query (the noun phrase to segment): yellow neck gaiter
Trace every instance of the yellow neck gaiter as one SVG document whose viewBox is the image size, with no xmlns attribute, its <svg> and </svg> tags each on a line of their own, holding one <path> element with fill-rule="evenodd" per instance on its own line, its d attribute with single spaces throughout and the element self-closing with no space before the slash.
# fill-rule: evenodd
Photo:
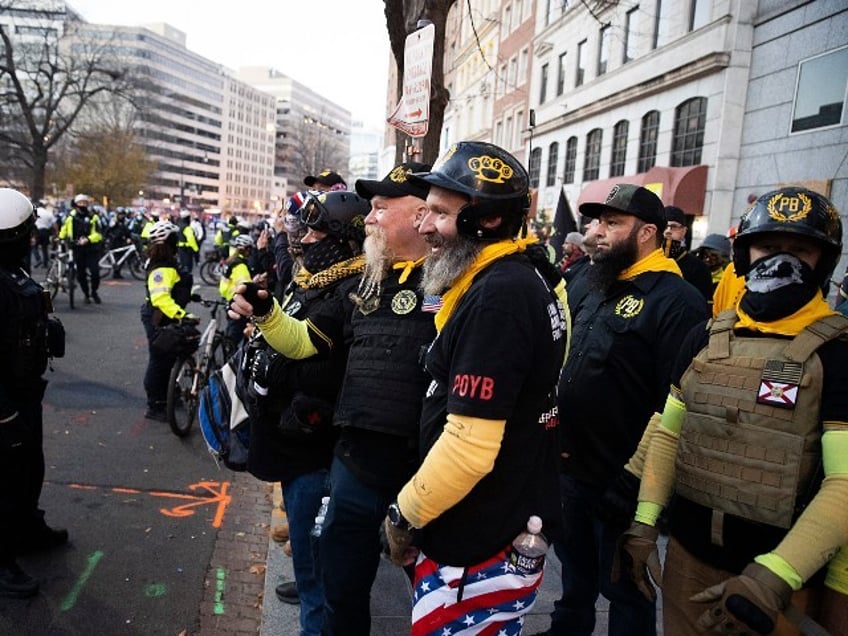
<svg viewBox="0 0 848 636">
<path fill-rule="evenodd" d="M 813 323 L 836 313 L 821 295 L 816 295 L 813 299 L 800 309 L 789 316 L 770 322 L 758 322 L 749 316 L 737 305 L 736 309 L 738 320 L 734 327 L 736 329 L 746 329 L 763 333 L 790 336 L 795 336 L 806 327 Z"/>
<path fill-rule="evenodd" d="M 503 240 L 488 245 L 483 248 L 469 267 L 458 277 L 447 291 L 442 296 L 442 306 L 435 316 L 436 331 L 439 333 L 456 308 L 460 300 L 469 289 L 476 275 L 495 261 L 508 255 L 525 251 L 527 247 L 537 241 L 536 237 Z"/>
<path fill-rule="evenodd" d="M 620 273 L 618 277 L 619 280 L 630 280 L 643 273 L 650 272 L 661 272 L 663 271 L 682 276 L 681 270 L 675 261 L 665 256 L 662 249 L 658 248 L 645 257 Z"/>
</svg>

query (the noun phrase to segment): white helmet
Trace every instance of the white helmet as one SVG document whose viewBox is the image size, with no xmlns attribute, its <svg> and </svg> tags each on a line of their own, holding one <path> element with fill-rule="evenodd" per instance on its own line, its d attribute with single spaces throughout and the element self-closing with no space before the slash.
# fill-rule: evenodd
<svg viewBox="0 0 848 636">
<path fill-rule="evenodd" d="M 231 245 L 237 248 L 254 247 L 255 243 L 252 237 L 247 234 L 240 234 L 231 240 Z"/>
<path fill-rule="evenodd" d="M 18 191 L 10 188 L 0 188 L 0 245 L 14 242 L 24 238 L 29 239 L 35 220 L 35 209 L 31 201 L 24 195 Z"/>
<path fill-rule="evenodd" d="M 169 221 L 163 220 L 154 223 L 149 232 L 149 239 L 152 244 L 164 243 L 172 234 L 176 234 L 179 232 L 179 228 L 174 224 Z"/>
<path fill-rule="evenodd" d="M 90 197 L 86 194 L 80 193 L 75 196 L 73 202 L 78 205 L 83 204 L 87 205 L 90 201 Z"/>
</svg>

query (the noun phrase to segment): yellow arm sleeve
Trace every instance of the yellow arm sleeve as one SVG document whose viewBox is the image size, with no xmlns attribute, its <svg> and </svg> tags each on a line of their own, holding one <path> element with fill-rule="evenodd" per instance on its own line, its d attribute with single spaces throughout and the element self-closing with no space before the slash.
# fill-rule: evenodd
<svg viewBox="0 0 848 636">
<path fill-rule="evenodd" d="M 442 433 L 428 453 L 415 475 L 402 489 L 397 500 L 404 517 L 416 528 L 421 528 L 463 499 L 485 475 L 491 471 L 501 446 L 505 428 L 505 420 L 492 420 L 449 414 Z"/>
<path fill-rule="evenodd" d="M 563 280 L 558 283 L 554 289 L 554 293 L 560 302 L 562 306 L 566 323 L 565 328 L 566 345 L 564 350 L 563 367 L 568 359 L 571 341 L 571 333 L 572 329 L 571 316 L 568 304 L 567 291 L 564 279 Z"/>
<path fill-rule="evenodd" d="M 755 560 L 769 568 L 796 590 L 820 568 L 830 560 L 842 546 L 848 544 L 848 425 L 826 425 L 822 440 L 823 463 L 825 478 L 818 492 L 778 546 L 771 553 L 758 556 Z"/>
<path fill-rule="evenodd" d="M 645 461 L 651 438 L 659 425 L 661 421 L 661 413 L 655 412 L 650 419 L 644 431 L 636 450 L 627 463 L 624 468 L 629 472 L 641 480 L 644 469 Z"/>
<path fill-rule="evenodd" d="M 675 459 L 678 441 L 686 410 L 684 402 L 671 393 L 667 399 L 660 422 L 651 438 L 645 459 L 635 520 L 653 527 L 661 511 L 665 506 L 673 491 L 675 475 Z"/>
<path fill-rule="evenodd" d="M 829 562 L 825 580 L 825 585 L 829 588 L 838 592 L 844 595 L 848 595 L 848 547 L 843 546 L 835 557 Z"/>
<path fill-rule="evenodd" d="M 310 339 L 308 326 L 307 322 L 292 318 L 283 312 L 276 300 L 274 300 L 274 305 L 270 315 L 267 319 L 256 323 L 269 345 L 290 359 L 304 359 L 316 355 L 318 351 Z"/>
</svg>

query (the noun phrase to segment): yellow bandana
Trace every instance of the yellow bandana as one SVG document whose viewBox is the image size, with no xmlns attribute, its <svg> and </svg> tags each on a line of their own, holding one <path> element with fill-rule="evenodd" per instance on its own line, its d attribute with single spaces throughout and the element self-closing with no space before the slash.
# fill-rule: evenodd
<svg viewBox="0 0 848 636">
<path fill-rule="evenodd" d="M 395 263 L 391 266 L 393 270 L 402 269 L 402 271 L 399 277 L 399 283 L 401 284 L 405 283 L 412 271 L 423 263 L 426 257 L 423 257 L 415 261 L 403 261 Z"/>
<path fill-rule="evenodd" d="M 790 336 L 794 336 L 801 332 L 804 328 L 821 319 L 837 313 L 832 309 L 821 295 L 816 295 L 812 300 L 799 310 L 789 316 L 770 322 L 758 322 L 749 316 L 737 305 L 736 310 L 739 319 L 733 328 L 737 329 L 742 328 L 763 333 Z"/>
<path fill-rule="evenodd" d="M 527 247 L 537 241 L 536 237 L 501 241 L 488 245 L 483 248 L 469 267 L 456 279 L 452 285 L 442 296 L 442 306 L 435 316 L 435 321 L 437 332 L 441 330 L 457 306 L 460 300 L 469 289 L 476 275 L 495 261 L 508 255 L 525 251 Z"/>
<path fill-rule="evenodd" d="M 650 272 L 661 272 L 663 271 L 682 276 L 681 270 L 675 261 L 665 256 L 662 249 L 658 248 L 633 265 L 621 272 L 618 277 L 619 280 L 630 280 L 643 273 Z"/>
</svg>

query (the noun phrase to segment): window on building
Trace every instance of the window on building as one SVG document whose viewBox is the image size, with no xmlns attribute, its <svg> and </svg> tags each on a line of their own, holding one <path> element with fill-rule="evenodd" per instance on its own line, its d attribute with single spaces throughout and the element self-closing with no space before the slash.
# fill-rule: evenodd
<svg viewBox="0 0 848 636">
<path fill-rule="evenodd" d="M 596 128 L 591 131 L 587 134 L 583 178 L 583 182 L 595 180 L 599 178 L 599 172 L 601 151 L 602 139 L 602 129 Z"/>
<path fill-rule="evenodd" d="M 509 65 L 508 92 L 514 90 L 517 85 L 517 57 L 510 58 Z"/>
<path fill-rule="evenodd" d="M 635 59 L 636 52 L 639 16 L 639 6 L 637 5 L 626 12 L 625 17 L 625 27 L 623 53 L 623 64 Z"/>
<path fill-rule="evenodd" d="M 546 186 L 555 186 L 556 180 L 558 157 L 558 150 L 559 146 L 558 142 L 554 142 L 549 145 L 548 158 L 548 168 L 547 173 Z"/>
<path fill-rule="evenodd" d="M 500 80 L 499 82 L 501 91 L 501 95 L 505 95 L 509 92 L 508 87 L 507 64 L 503 64 L 500 68 Z"/>
<path fill-rule="evenodd" d="M 657 0 L 652 48 L 654 49 L 663 46 L 669 42 L 671 29 L 671 20 L 672 0 Z"/>
<path fill-rule="evenodd" d="M 577 44 L 577 56 L 576 73 L 575 86 L 578 87 L 584 83 L 585 75 L 585 52 L 587 40 L 583 40 Z"/>
<path fill-rule="evenodd" d="M 511 5 L 507 5 L 504 10 L 503 20 L 502 25 L 502 37 L 506 37 L 510 32 L 512 17 L 512 9 Z"/>
<path fill-rule="evenodd" d="M 513 139 L 514 132 L 513 131 L 513 118 L 510 116 L 506 118 L 504 129 L 504 141 L 508 142 Z"/>
<path fill-rule="evenodd" d="M 610 167 L 610 177 L 624 176 L 625 172 L 627 141 L 629 130 L 629 122 L 626 120 L 622 120 L 615 124 L 613 131 L 612 153 Z"/>
<path fill-rule="evenodd" d="M 846 88 L 848 88 L 848 46 L 800 62 L 799 65 L 791 128 L 791 132 L 799 132 L 837 125 L 843 121 L 846 101 Z"/>
<path fill-rule="evenodd" d="M 527 79 L 529 52 L 529 48 L 524 48 L 520 53 L 519 57 L 518 76 L 517 80 L 519 85 L 524 84 Z"/>
<path fill-rule="evenodd" d="M 660 115 L 659 111 L 654 110 L 647 113 L 642 117 L 641 124 L 639 151 L 637 165 L 637 172 L 641 173 L 645 172 L 655 165 L 657 152 L 657 140 L 659 127 Z"/>
<path fill-rule="evenodd" d="M 530 188 L 538 188 L 539 184 L 540 171 L 542 152 L 541 148 L 533 148 L 530 154 L 529 168 Z"/>
<path fill-rule="evenodd" d="M 495 128 L 494 143 L 500 146 L 505 146 L 503 136 L 503 122 L 499 121 L 496 124 Z"/>
<path fill-rule="evenodd" d="M 552 8 L 554 4 L 554 0 L 546 0 L 546 4 L 544 16 L 544 21 L 545 27 L 551 23 L 551 16 Z"/>
<path fill-rule="evenodd" d="M 516 127 L 515 135 L 514 139 L 507 140 L 510 145 L 506 148 L 520 148 L 522 145 L 522 140 L 524 117 L 524 110 L 517 110 L 515 116 L 515 121 L 519 123 Z"/>
<path fill-rule="evenodd" d="M 605 74 L 607 71 L 607 67 L 609 55 L 609 25 L 605 25 L 600 29 L 599 34 L 598 56 L 597 71 L 598 76 Z"/>
<path fill-rule="evenodd" d="M 558 62 L 558 67 L 557 84 L 556 95 L 559 96 L 563 95 L 565 86 L 566 53 L 564 52 L 559 55 Z"/>
<path fill-rule="evenodd" d="M 539 103 L 542 104 L 546 101 L 546 96 L 548 80 L 548 72 L 549 64 L 543 64 L 541 68 L 540 77 L 540 82 Z"/>
<path fill-rule="evenodd" d="M 576 136 L 572 136 L 567 140 L 566 145 L 563 179 L 564 183 L 574 183 L 575 173 L 576 169 L 577 149 L 578 140 Z"/>
<path fill-rule="evenodd" d="M 712 2 L 711 0 L 690 0 L 689 27 L 689 31 L 693 31 L 702 27 L 710 21 L 710 10 Z"/>
<path fill-rule="evenodd" d="M 675 109 L 675 117 L 670 166 L 675 167 L 695 165 L 700 164 L 706 120 L 707 99 L 703 97 L 696 97 L 682 103 Z"/>
</svg>

